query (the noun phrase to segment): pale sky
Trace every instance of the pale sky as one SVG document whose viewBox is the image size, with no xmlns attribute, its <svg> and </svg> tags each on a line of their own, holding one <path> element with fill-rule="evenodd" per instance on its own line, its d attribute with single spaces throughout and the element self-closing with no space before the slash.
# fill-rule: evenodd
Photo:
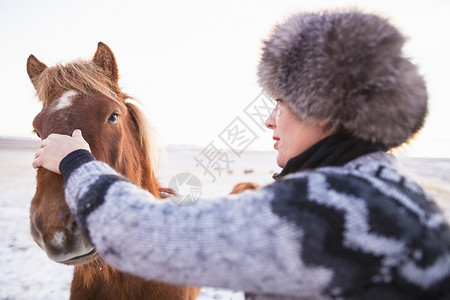
<svg viewBox="0 0 450 300">
<path fill-rule="evenodd" d="M 419 67 L 427 82 L 430 99 L 430 113 L 424 130 L 408 150 L 410 155 L 436 157 L 450 157 L 450 98 L 449 84 L 450 57 L 450 0 L 392 0 L 338 1 L 324 0 L 292 1 L 284 0 L 264 1 L 258 0 L 204 1 L 85 1 L 12 1 L 0 0 L 0 81 L 3 111 L 0 121 L 0 136 L 32 137 L 32 119 L 41 110 L 26 72 L 26 59 L 31 53 L 49 66 L 59 62 L 67 62 L 77 58 L 92 58 L 99 41 L 106 43 L 114 52 L 119 66 L 120 84 L 124 91 L 140 99 L 150 119 L 157 129 L 164 144 L 194 144 L 203 148 L 216 139 L 234 119 L 243 115 L 244 110 L 260 93 L 256 73 L 262 39 L 266 37 L 273 25 L 300 10 L 330 9 L 340 7 L 356 7 L 388 17 L 410 38 L 404 51 Z M 271 131 L 260 132 L 250 148 L 272 150 Z"/>
</svg>

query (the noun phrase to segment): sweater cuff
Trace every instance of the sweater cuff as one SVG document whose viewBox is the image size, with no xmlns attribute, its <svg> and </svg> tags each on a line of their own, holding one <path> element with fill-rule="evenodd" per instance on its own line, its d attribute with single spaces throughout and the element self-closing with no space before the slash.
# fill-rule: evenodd
<svg viewBox="0 0 450 300">
<path fill-rule="evenodd" d="M 83 149 L 79 149 L 74 151 L 70 153 L 60 162 L 59 169 L 65 181 L 67 181 L 72 172 L 82 165 L 91 161 L 95 160 L 94 156 L 88 151 Z"/>
</svg>

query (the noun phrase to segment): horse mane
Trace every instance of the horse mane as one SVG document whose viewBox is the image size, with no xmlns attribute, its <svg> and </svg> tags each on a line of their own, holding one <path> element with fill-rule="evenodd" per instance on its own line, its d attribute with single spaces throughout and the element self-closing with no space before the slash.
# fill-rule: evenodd
<svg viewBox="0 0 450 300">
<path fill-rule="evenodd" d="M 37 78 L 33 79 L 33 83 L 36 88 L 36 93 L 38 97 L 46 106 L 52 99 L 66 91 L 73 90 L 83 94 L 89 95 L 97 92 L 104 95 L 120 104 L 122 106 L 120 90 L 115 82 L 108 78 L 100 67 L 93 62 L 79 59 L 65 64 L 58 63 L 54 66 L 46 68 Z"/>
<path fill-rule="evenodd" d="M 118 272 L 115 268 L 106 264 L 102 258 L 98 258 L 98 259 L 91 263 L 79 266 L 80 265 L 75 265 L 75 271 L 83 274 L 81 284 L 86 288 L 91 287 L 94 282 L 100 277 L 107 282 L 111 282 L 113 278 L 117 276 Z"/>
<path fill-rule="evenodd" d="M 141 150 L 144 155 L 142 157 L 146 160 L 141 162 L 141 166 L 143 166 L 145 175 L 142 179 L 140 185 L 150 191 L 156 198 L 159 194 L 156 179 L 156 173 L 159 164 L 158 149 L 156 141 L 157 132 L 153 126 L 148 121 L 148 119 L 145 115 L 141 106 L 140 102 L 128 95 L 124 95 L 126 108 L 130 114 L 137 130 Z"/>
</svg>

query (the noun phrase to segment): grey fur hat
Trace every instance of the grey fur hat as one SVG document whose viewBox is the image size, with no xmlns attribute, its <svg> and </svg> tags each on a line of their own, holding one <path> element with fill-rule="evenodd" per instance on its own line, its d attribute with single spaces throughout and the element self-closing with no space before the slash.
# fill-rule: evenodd
<svg viewBox="0 0 450 300">
<path fill-rule="evenodd" d="M 346 132 L 354 136 L 373 143 L 381 143 L 389 147 L 399 146 L 419 131 L 423 126 L 427 112 L 427 102 L 428 98 L 424 80 L 414 65 L 402 55 L 402 49 L 405 39 L 399 31 L 385 19 L 372 14 L 367 14 L 356 11 L 339 12 L 301 13 L 291 17 L 284 23 L 276 26 L 270 37 L 264 42 L 262 55 L 258 68 L 259 83 L 270 96 L 287 101 L 295 113 L 302 119 L 325 120 L 329 130 Z"/>
</svg>

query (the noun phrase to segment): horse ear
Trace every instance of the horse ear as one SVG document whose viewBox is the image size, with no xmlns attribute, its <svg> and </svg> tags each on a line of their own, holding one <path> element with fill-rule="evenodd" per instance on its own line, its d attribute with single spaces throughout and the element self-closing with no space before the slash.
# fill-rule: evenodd
<svg viewBox="0 0 450 300">
<path fill-rule="evenodd" d="M 37 79 L 40 75 L 47 67 L 44 63 L 40 62 L 34 55 L 30 55 L 28 58 L 27 63 L 27 72 L 30 78 L 30 79 L 36 89 L 36 83 Z"/>
<path fill-rule="evenodd" d="M 93 62 L 98 65 L 113 82 L 116 83 L 118 82 L 118 69 L 116 60 L 112 50 L 105 44 L 99 41 L 97 50 L 93 58 Z"/>
</svg>

